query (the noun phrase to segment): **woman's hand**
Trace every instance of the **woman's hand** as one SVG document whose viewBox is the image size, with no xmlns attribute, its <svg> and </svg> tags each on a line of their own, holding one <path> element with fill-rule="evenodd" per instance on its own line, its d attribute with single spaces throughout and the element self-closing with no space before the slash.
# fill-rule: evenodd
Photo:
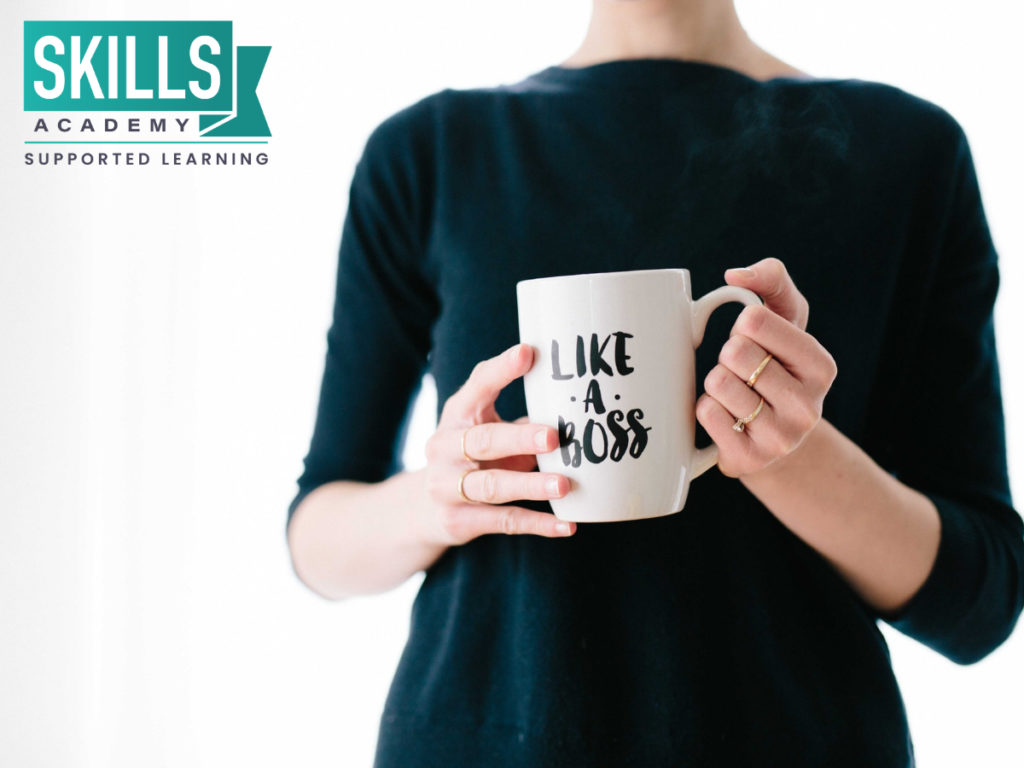
<svg viewBox="0 0 1024 768">
<path fill-rule="evenodd" d="M 726 476 L 739 477 L 755 473 L 793 452 L 821 420 L 823 400 L 836 376 L 836 364 L 830 353 L 814 338 L 805 331 L 808 315 L 808 302 L 797 289 L 781 261 L 769 257 L 748 268 L 727 270 L 725 274 L 728 283 L 750 289 L 764 298 L 765 306 L 747 307 L 740 314 L 719 354 L 718 363 L 705 378 L 705 393 L 697 401 L 696 416 L 719 448 L 719 468 Z M 746 418 L 755 412 L 763 396 L 762 410 L 740 432 L 733 428 L 737 419 Z M 752 388 L 746 382 L 770 352 L 772 357 L 757 378 Z"/>
<path fill-rule="evenodd" d="M 436 432 L 429 438 L 426 447 L 427 465 L 425 474 L 428 503 L 423 510 L 422 529 L 427 540 L 444 545 L 459 545 L 487 533 L 532 534 L 552 537 L 572 535 L 576 524 L 559 520 L 553 515 L 503 503 L 522 499 L 543 500 L 564 496 L 571 487 L 566 475 L 531 471 L 537 466 L 536 455 L 555 449 L 559 442 L 554 427 L 527 423 L 526 416 L 513 422 L 502 421 L 495 409 L 495 401 L 504 387 L 527 372 L 533 364 L 533 347 L 518 343 L 499 355 L 478 363 L 463 386 L 445 402 Z M 465 473 L 461 487 L 469 502 L 459 495 L 459 479 Z"/>
</svg>

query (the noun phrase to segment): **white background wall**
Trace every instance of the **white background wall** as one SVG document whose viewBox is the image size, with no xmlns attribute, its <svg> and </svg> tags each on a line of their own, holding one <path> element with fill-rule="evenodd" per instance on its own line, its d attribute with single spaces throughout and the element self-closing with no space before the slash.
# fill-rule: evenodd
<svg viewBox="0 0 1024 768">
<path fill-rule="evenodd" d="M 390 594 L 330 605 L 304 589 L 291 573 L 284 544 L 284 515 L 310 434 L 331 302 L 337 243 L 352 168 L 369 130 L 390 113 L 435 89 L 514 81 L 568 55 L 584 33 L 587 0 L 496 2 L 134 2 L 5 0 L 0 12 L 0 255 L 0 645 L 0 765 L 69 768 L 161 766 L 368 766 L 379 713 L 400 650 L 418 578 Z M 21 111 L 21 21 L 62 18 L 234 19 L 236 43 L 273 45 L 259 93 L 274 134 L 267 168 L 27 168 L 20 163 L 31 119 Z M 864 0 L 839 4 L 800 0 L 740 0 L 740 16 L 756 41 L 811 74 L 885 80 L 943 105 L 963 123 L 971 140 L 1004 276 L 997 316 L 1015 490 L 1024 499 L 1024 366 L 1011 334 L 1024 320 L 1024 222 L 1018 214 L 1024 165 L 1016 115 L 1023 67 L 1010 3 Z M 922 766 L 1021 766 L 1024 755 L 1018 729 L 1024 718 L 1024 629 L 984 662 L 963 669 L 887 630 Z M 418 465 L 434 411 L 428 390 L 407 448 L 410 466 Z"/>
</svg>

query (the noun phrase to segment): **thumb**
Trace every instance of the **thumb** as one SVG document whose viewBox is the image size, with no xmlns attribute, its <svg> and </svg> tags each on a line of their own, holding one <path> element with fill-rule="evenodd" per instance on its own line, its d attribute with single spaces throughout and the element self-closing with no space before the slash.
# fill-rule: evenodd
<svg viewBox="0 0 1024 768">
<path fill-rule="evenodd" d="M 809 311 L 807 300 L 796 287 L 783 262 L 777 258 L 769 257 L 745 268 L 737 268 L 726 270 L 725 279 L 728 284 L 743 287 L 753 291 L 762 297 L 766 306 L 795 325 L 802 330 L 806 329 Z"/>
</svg>

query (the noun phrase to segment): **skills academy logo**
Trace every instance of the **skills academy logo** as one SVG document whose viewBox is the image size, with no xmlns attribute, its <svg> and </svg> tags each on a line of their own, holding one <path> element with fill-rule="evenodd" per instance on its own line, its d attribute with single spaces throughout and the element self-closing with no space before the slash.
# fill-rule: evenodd
<svg viewBox="0 0 1024 768">
<path fill-rule="evenodd" d="M 24 154 L 25 165 L 43 167 L 267 165 L 268 149 L 244 145 L 268 145 L 271 132 L 256 92 L 271 46 L 234 46 L 232 21 L 24 21 L 24 106 L 32 149 Z"/>
</svg>

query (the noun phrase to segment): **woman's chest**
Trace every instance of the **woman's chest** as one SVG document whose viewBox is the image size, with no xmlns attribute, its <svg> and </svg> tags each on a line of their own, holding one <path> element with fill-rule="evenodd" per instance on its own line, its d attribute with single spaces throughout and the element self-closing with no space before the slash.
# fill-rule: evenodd
<svg viewBox="0 0 1024 768">
<path fill-rule="evenodd" d="M 795 173 L 787 184 L 772 176 L 728 174 L 728 182 L 714 176 L 715 165 L 703 168 L 644 165 L 632 177 L 616 163 L 602 174 L 589 167 L 576 174 L 542 172 L 537 168 L 495 166 L 487 179 L 465 178 L 462 185 L 446 190 L 435 225 L 430 251 L 442 307 L 433 331 L 432 367 L 441 403 L 463 383 L 477 361 L 496 355 L 519 340 L 516 282 L 532 278 L 593 272 L 667 268 L 688 268 L 695 298 L 723 284 L 723 271 L 774 256 L 782 260 L 812 308 L 810 330 L 843 365 L 870 372 L 885 329 L 902 241 L 872 239 L 869 212 L 842 177 L 813 189 L 791 183 L 804 178 Z M 739 308 L 716 312 L 698 355 L 698 372 L 711 369 Z M 526 413 L 521 383 L 515 382 L 498 400 L 498 412 L 508 419 Z M 867 380 L 836 388 L 845 410 L 865 401 L 870 374 Z"/>
</svg>

